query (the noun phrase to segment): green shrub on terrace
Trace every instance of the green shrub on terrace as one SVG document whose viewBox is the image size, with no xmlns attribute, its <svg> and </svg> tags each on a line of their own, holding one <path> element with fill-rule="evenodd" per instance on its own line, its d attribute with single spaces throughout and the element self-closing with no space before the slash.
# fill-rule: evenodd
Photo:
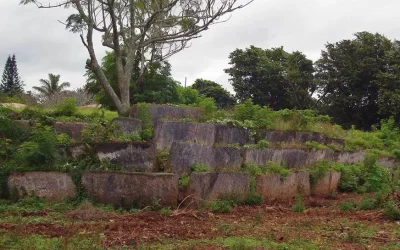
<svg viewBox="0 0 400 250">
<path fill-rule="evenodd" d="M 179 186 L 180 190 L 183 190 L 187 188 L 189 184 L 190 180 L 190 175 L 186 174 L 184 174 L 180 176 L 179 179 Z"/>
<path fill-rule="evenodd" d="M 243 122 L 246 120 L 253 120 L 255 113 L 261 108 L 257 105 L 253 104 L 253 103 L 251 99 L 247 99 L 246 101 L 241 104 L 237 104 L 235 107 L 234 114 L 234 119 Z"/>
<path fill-rule="evenodd" d="M 345 165 L 340 169 L 341 173 L 341 177 L 339 183 L 338 189 L 342 192 L 354 192 L 358 190 L 360 185 L 361 185 L 362 180 L 361 176 L 363 167 L 362 164 L 353 164 L 349 165 Z"/>
<path fill-rule="evenodd" d="M 292 211 L 295 212 L 304 212 L 305 210 L 305 208 L 303 204 L 303 200 L 302 196 L 298 194 L 296 197 L 296 199 L 295 203 L 292 207 Z"/>
<path fill-rule="evenodd" d="M 264 200 L 263 196 L 255 192 L 250 192 L 247 196 L 243 203 L 250 206 L 253 205 L 258 205 L 262 204 L 263 200 Z"/>
<path fill-rule="evenodd" d="M 156 158 L 156 162 L 157 170 L 161 172 L 167 172 L 169 170 L 168 167 L 169 149 L 166 149 L 162 151 L 157 153 Z"/>
<path fill-rule="evenodd" d="M 118 138 L 122 135 L 122 131 L 119 129 L 117 124 L 112 122 L 106 122 L 99 121 L 91 123 L 83 128 L 81 133 L 82 139 L 82 141 L 89 144 L 93 144 L 102 143 L 110 141 L 114 138 Z"/>
<path fill-rule="evenodd" d="M 77 105 L 75 99 L 71 97 L 72 98 L 66 98 L 60 103 L 56 106 L 56 110 L 54 112 L 55 115 L 58 116 L 72 116 L 76 114 L 77 110 Z"/>
<path fill-rule="evenodd" d="M 269 148 L 270 144 L 269 141 L 265 140 L 259 140 L 256 145 L 255 147 L 260 149 L 265 148 Z"/>
<path fill-rule="evenodd" d="M 205 163 L 199 162 L 195 162 L 191 167 L 191 169 L 190 167 L 191 172 L 200 172 L 198 173 L 205 172 L 211 172 L 211 168 L 206 165 Z"/>
<path fill-rule="evenodd" d="M 210 208 L 212 212 L 217 213 L 228 213 L 230 212 L 232 208 L 231 206 L 231 202 L 226 200 L 217 200 L 219 201 L 215 201 L 210 204 Z"/>
<path fill-rule="evenodd" d="M 310 175 L 310 183 L 312 187 L 315 186 L 316 182 L 320 179 L 324 177 L 330 170 L 332 170 L 340 168 L 340 164 L 336 163 L 329 162 L 325 160 L 324 160 L 313 163 L 308 169 L 307 169 Z"/>
<path fill-rule="evenodd" d="M 305 141 L 305 146 L 307 146 L 307 147 L 312 149 L 319 150 L 327 149 L 327 146 L 324 145 L 319 143 L 320 142 L 312 141 L 307 141 L 306 143 Z"/>
<path fill-rule="evenodd" d="M 391 201 L 387 202 L 384 208 L 384 214 L 383 212 L 384 217 L 385 217 L 391 220 L 395 221 L 399 221 L 400 219 L 400 209 L 396 203 L 395 201 Z"/>
<path fill-rule="evenodd" d="M 143 140 L 148 140 L 152 138 L 153 136 L 153 128 L 154 126 L 149 108 L 149 105 L 146 103 L 138 103 L 137 106 L 137 111 L 136 118 L 142 121 L 142 132 L 141 136 Z"/>
<path fill-rule="evenodd" d="M 203 98 L 199 103 L 199 107 L 203 112 L 201 119 L 201 121 L 206 121 L 214 118 L 216 114 L 217 110 L 217 107 L 214 99 L 212 98 Z"/>
<path fill-rule="evenodd" d="M 274 174 L 276 173 L 281 175 L 281 180 L 283 180 L 292 172 L 280 163 L 274 162 L 268 162 L 268 163 L 264 165 L 250 164 L 244 164 L 241 169 L 242 173 L 243 172 L 249 173 L 252 176 L 257 176 L 261 175 Z"/>
<path fill-rule="evenodd" d="M 345 211 L 352 211 L 356 210 L 356 204 L 355 206 L 354 202 L 350 201 L 342 201 L 340 204 L 340 210 Z"/>
</svg>

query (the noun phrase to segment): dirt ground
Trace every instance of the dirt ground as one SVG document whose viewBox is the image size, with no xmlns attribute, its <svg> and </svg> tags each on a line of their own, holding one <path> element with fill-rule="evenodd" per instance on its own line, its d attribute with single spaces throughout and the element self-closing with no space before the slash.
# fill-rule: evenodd
<svg viewBox="0 0 400 250">
<path fill-rule="evenodd" d="M 15 234 L 22 238 L 34 234 L 46 238 L 70 238 L 77 234 L 91 236 L 96 235 L 102 235 L 95 241 L 101 249 L 400 249 L 400 223 L 383 219 L 381 210 L 363 211 L 341 211 L 339 205 L 342 200 L 361 200 L 361 195 L 339 194 L 332 197 L 318 197 L 305 201 L 306 211 L 302 213 L 296 213 L 291 211 L 291 202 L 284 204 L 274 204 L 258 206 L 243 206 L 234 208 L 229 214 L 214 214 L 207 210 L 172 210 L 171 214 L 163 215 L 159 212 L 119 213 L 89 209 L 84 209 L 67 212 L 57 219 L 42 219 L 53 215 L 51 211 L 43 210 L 29 213 L 21 214 L 22 219 L 0 222 L 0 235 Z M 34 220 L 28 218 L 40 218 Z"/>
</svg>

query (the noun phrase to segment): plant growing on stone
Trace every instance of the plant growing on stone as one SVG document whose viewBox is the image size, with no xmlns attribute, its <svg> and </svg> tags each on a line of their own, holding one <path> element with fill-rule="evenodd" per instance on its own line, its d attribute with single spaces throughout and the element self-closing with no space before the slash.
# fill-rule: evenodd
<svg viewBox="0 0 400 250">
<path fill-rule="evenodd" d="M 136 118 L 142 121 L 142 129 L 141 136 L 143 140 L 150 140 L 153 136 L 153 129 L 154 125 L 152 119 L 149 107 L 150 106 L 146 103 L 138 103 L 137 105 L 137 109 Z"/>
<path fill-rule="evenodd" d="M 285 180 L 287 176 L 291 173 L 290 169 L 288 169 L 280 163 L 274 162 L 268 162 L 266 166 L 266 174 L 280 174 L 280 177 L 281 181 Z"/>
<path fill-rule="evenodd" d="M 96 121 L 88 125 L 83 128 L 81 133 L 82 139 L 82 141 L 89 144 L 93 144 L 102 143 L 110 141 L 114 138 L 118 138 L 122 135 L 122 131 L 119 129 L 117 124 L 115 123 L 110 122 Z"/>
<path fill-rule="evenodd" d="M 265 140 L 259 140 L 256 145 L 256 148 L 261 149 L 265 148 L 269 148 L 270 144 L 269 141 Z"/>
<path fill-rule="evenodd" d="M 182 174 L 179 178 L 179 186 L 180 190 L 185 190 L 189 185 L 190 179 L 190 175 L 188 174 Z"/>
<path fill-rule="evenodd" d="M 168 166 L 169 150 L 170 149 L 166 149 L 162 151 L 157 153 L 156 158 L 156 162 L 157 170 L 161 172 L 166 172 L 170 170 Z"/>
<path fill-rule="evenodd" d="M 210 203 L 210 210 L 214 213 L 228 213 L 230 212 L 232 208 L 231 206 L 231 202 L 226 200 L 217 200 L 219 201 L 214 201 Z"/>
<path fill-rule="evenodd" d="M 324 145 L 319 143 L 320 142 L 312 141 L 307 141 L 306 143 L 305 141 L 305 146 L 307 146 L 309 148 L 317 150 L 327 149 L 327 146 Z"/>
<path fill-rule="evenodd" d="M 191 172 L 199 172 L 197 173 L 206 172 L 211 172 L 211 168 L 206 165 L 205 163 L 199 162 L 195 162 L 191 167 L 191 169 L 190 167 Z"/>
<path fill-rule="evenodd" d="M 201 100 L 198 106 L 203 112 L 201 119 L 200 119 L 202 122 L 207 121 L 214 118 L 217 111 L 217 107 L 213 98 L 205 98 Z"/>
<path fill-rule="evenodd" d="M 305 208 L 303 204 L 303 198 L 299 193 L 296 197 L 296 199 L 295 203 L 292 207 L 292 211 L 295 212 L 304 212 L 305 210 Z"/>
</svg>

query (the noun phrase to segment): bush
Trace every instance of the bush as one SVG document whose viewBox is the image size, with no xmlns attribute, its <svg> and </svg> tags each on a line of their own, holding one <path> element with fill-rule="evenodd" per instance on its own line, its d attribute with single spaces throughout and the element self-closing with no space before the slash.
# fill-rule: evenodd
<svg viewBox="0 0 400 250">
<path fill-rule="evenodd" d="M 375 199 L 371 197 L 363 197 L 362 201 L 360 203 L 357 207 L 357 210 L 372 210 L 377 209 L 379 205 L 376 199 Z"/>
<path fill-rule="evenodd" d="M 201 119 L 203 121 L 207 121 L 214 118 L 216 114 L 217 110 L 217 107 L 213 98 L 203 98 L 199 103 L 199 107 L 203 112 Z"/>
<path fill-rule="evenodd" d="M 190 176 L 188 174 L 184 174 L 180 176 L 179 179 L 179 188 L 182 190 L 186 189 L 188 187 L 190 180 Z"/>
<path fill-rule="evenodd" d="M 83 128 L 81 134 L 83 143 L 84 142 L 90 144 L 104 143 L 105 142 L 110 141 L 114 138 L 118 138 L 122 135 L 122 131 L 120 130 L 119 129 L 117 124 L 112 122 L 108 122 L 96 121 L 88 125 Z"/>
<path fill-rule="evenodd" d="M 341 202 L 340 206 L 340 210 L 345 211 L 354 211 L 356 209 L 356 205 L 353 202 L 349 201 L 345 201 Z"/>
<path fill-rule="evenodd" d="M 220 201 L 215 201 L 210 204 L 210 208 L 212 212 L 217 213 L 228 213 L 230 212 L 232 208 L 230 204 L 230 201 L 224 200 L 218 200 Z"/>
<path fill-rule="evenodd" d="M 195 162 L 191 167 L 191 172 L 211 172 L 211 169 L 204 163 L 199 162 Z"/>
<path fill-rule="evenodd" d="M 305 210 L 305 208 L 303 204 L 303 200 L 302 196 L 298 194 L 296 197 L 296 199 L 295 203 L 292 207 L 292 211 L 295 212 L 304 212 Z"/>
<path fill-rule="evenodd" d="M 312 141 L 307 141 L 306 143 L 305 141 L 305 146 L 312 149 L 319 150 L 327 149 L 327 146 L 324 145 L 319 143 L 320 142 Z"/>
<path fill-rule="evenodd" d="M 267 174 L 271 174 L 275 173 L 280 174 L 281 181 L 282 181 L 289 175 L 291 171 L 281 164 L 276 162 L 268 162 L 267 164 L 265 173 Z"/>
<path fill-rule="evenodd" d="M 360 164 L 354 164 L 350 165 L 345 165 L 340 169 L 341 173 L 341 177 L 339 183 L 339 191 L 344 192 L 354 192 L 358 190 L 361 180 L 362 169 L 362 165 Z"/>
<path fill-rule="evenodd" d="M 169 171 L 168 166 L 169 150 L 167 149 L 157 153 L 156 158 L 156 162 L 157 170 L 161 172 L 166 172 L 168 169 Z"/>
<path fill-rule="evenodd" d="M 76 114 L 77 110 L 77 106 L 76 102 L 74 98 L 65 98 L 63 101 L 56 106 L 56 109 L 54 113 L 57 116 L 73 116 Z"/>
<path fill-rule="evenodd" d="M 234 118 L 239 121 L 252 120 L 254 119 L 254 116 L 256 113 L 260 108 L 258 105 L 253 104 L 251 99 L 247 99 L 246 101 L 241 104 L 236 105 L 235 107 L 234 114 Z"/>
<path fill-rule="evenodd" d="M 270 144 L 269 141 L 265 140 L 259 140 L 256 145 L 256 148 L 262 149 L 263 148 L 269 148 Z"/>
<path fill-rule="evenodd" d="M 243 203 L 246 205 L 258 205 L 262 204 L 264 199 L 263 196 L 257 193 L 253 192 L 251 192 L 246 198 Z"/>
<path fill-rule="evenodd" d="M 384 208 L 384 212 L 383 215 L 388 219 L 395 221 L 399 221 L 400 219 L 400 210 L 398 206 L 396 205 L 395 201 L 390 201 L 388 202 L 387 202 Z"/>
<path fill-rule="evenodd" d="M 137 106 L 137 111 L 136 118 L 142 121 L 142 127 L 141 138 L 144 140 L 150 140 L 153 136 L 153 128 L 154 126 L 149 108 L 149 105 L 145 103 L 138 103 Z"/>
</svg>

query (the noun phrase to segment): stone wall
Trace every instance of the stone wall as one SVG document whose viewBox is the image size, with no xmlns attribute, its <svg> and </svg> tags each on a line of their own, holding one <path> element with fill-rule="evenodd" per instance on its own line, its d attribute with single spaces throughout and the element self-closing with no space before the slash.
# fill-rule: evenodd
<svg viewBox="0 0 400 250">
<path fill-rule="evenodd" d="M 62 201 L 76 196 L 76 187 L 71 178 L 68 174 L 59 172 L 29 172 L 25 173 L 12 173 L 8 178 L 8 188 L 11 193 L 16 190 L 19 197 L 27 196 L 33 195 L 44 199 Z"/>
<path fill-rule="evenodd" d="M 286 167 L 291 168 L 297 168 L 307 166 L 315 162 L 325 159 L 330 160 L 334 159 L 335 153 L 331 150 L 319 150 L 299 149 L 295 148 L 287 149 L 272 149 L 269 148 L 265 149 L 247 149 L 245 152 L 245 163 L 250 163 L 260 165 L 264 165 L 270 161 L 283 163 Z"/>
<path fill-rule="evenodd" d="M 228 125 L 200 123 L 190 123 L 174 121 L 159 121 L 156 126 L 154 139 L 157 150 L 162 150 L 171 147 L 173 142 L 188 142 L 211 145 L 216 144 L 242 144 L 255 143 L 250 137 L 250 132 L 246 129 L 234 127 Z"/>
<path fill-rule="evenodd" d="M 332 144 L 336 145 L 338 148 L 343 149 L 344 147 L 344 139 L 335 138 L 331 138 L 320 133 L 315 132 L 303 131 L 269 131 L 265 130 L 259 132 L 261 138 L 273 143 L 281 142 L 303 144 L 308 141 L 315 141 L 321 144 L 327 145 Z"/>
<path fill-rule="evenodd" d="M 134 118 L 126 117 L 118 117 L 113 120 L 113 123 L 116 123 L 121 131 L 126 134 L 140 133 L 142 130 L 142 121 Z"/>
<path fill-rule="evenodd" d="M 197 120 L 201 117 L 202 113 L 202 111 L 200 108 L 190 107 L 171 106 L 165 105 L 148 104 L 151 117 L 154 123 L 155 123 L 162 118 L 169 118 L 180 119 L 187 118 L 195 120 Z M 137 105 L 133 105 L 130 116 L 136 118 L 137 110 Z"/>
<path fill-rule="evenodd" d="M 95 151 L 100 160 L 108 159 L 111 163 L 125 166 L 127 169 L 146 172 L 157 172 L 155 161 L 156 160 L 155 149 L 152 143 L 142 142 L 123 142 L 121 143 L 110 143 L 100 144 L 95 146 Z"/>
<path fill-rule="evenodd" d="M 182 197 L 188 197 L 187 202 L 188 203 L 194 206 L 198 206 L 200 204 L 205 201 L 215 200 L 220 199 L 226 197 L 233 196 L 241 198 L 245 198 L 250 191 L 250 175 L 243 173 L 191 173 L 190 178 L 189 185 Z"/>
<path fill-rule="evenodd" d="M 172 174 L 160 173 L 136 173 L 97 171 L 88 171 L 83 174 L 82 183 L 89 197 L 93 198 L 95 201 L 116 206 L 120 206 L 129 209 L 133 206 L 140 206 L 140 207 L 152 205 L 154 201 L 158 200 L 161 205 L 175 207 L 177 204 L 179 188 L 178 185 L 178 176 Z"/>
<path fill-rule="evenodd" d="M 214 147 L 209 145 L 177 142 L 174 142 L 170 150 L 170 154 L 168 162 L 168 166 L 172 166 L 172 172 L 180 174 L 185 173 L 189 173 L 191 168 L 193 164 L 197 162 L 205 164 L 213 170 L 218 171 L 236 171 L 240 169 L 243 162 L 240 149 L 231 147 Z"/>
<path fill-rule="evenodd" d="M 327 195 L 331 193 L 332 191 L 336 191 L 338 187 L 341 176 L 341 172 L 331 171 L 327 172 L 322 178 L 318 179 L 315 184 L 311 187 L 311 191 L 312 195 Z"/>
<path fill-rule="evenodd" d="M 266 202 L 281 201 L 290 200 L 296 197 L 297 194 L 300 194 L 304 196 L 310 196 L 310 184 L 309 173 L 302 171 L 295 171 L 297 172 L 292 172 L 287 176 L 283 178 L 280 174 L 274 174 L 258 176 L 256 179 L 256 192 L 260 194 L 264 197 L 264 201 Z"/>
</svg>

